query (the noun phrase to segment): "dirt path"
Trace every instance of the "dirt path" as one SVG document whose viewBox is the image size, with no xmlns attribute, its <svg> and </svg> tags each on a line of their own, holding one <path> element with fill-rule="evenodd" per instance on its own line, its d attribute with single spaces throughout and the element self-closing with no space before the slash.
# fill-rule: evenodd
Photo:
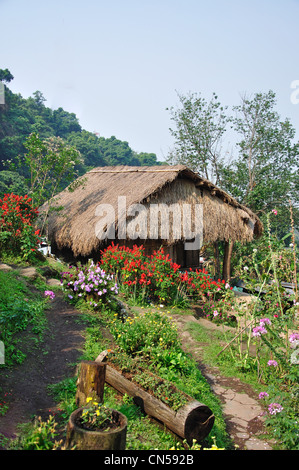
<svg viewBox="0 0 299 470">
<path fill-rule="evenodd" d="M 44 419 L 51 413 L 55 412 L 56 405 L 47 389 L 48 384 L 55 384 L 66 378 L 74 375 L 75 367 L 81 354 L 84 340 L 85 325 L 78 323 L 80 314 L 76 309 L 63 300 L 62 294 L 58 293 L 47 312 L 48 326 L 44 343 L 27 351 L 27 357 L 24 363 L 8 371 L 1 372 L 0 379 L 0 388 L 8 394 L 9 409 L 5 415 L 0 417 L 0 433 L 9 438 L 16 437 L 18 424 L 28 422 L 35 416 L 40 416 Z M 238 379 L 223 377 L 216 368 L 210 368 L 203 364 L 201 358 L 201 351 L 202 345 L 193 339 L 186 326 L 190 322 L 200 322 L 205 320 L 197 319 L 191 315 L 172 315 L 173 320 L 177 323 L 184 349 L 192 354 L 215 394 L 223 404 L 223 410 L 227 425 L 227 430 L 233 441 L 240 449 L 257 450 L 271 450 L 271 443 L 258 439 L 258 435 L 265 432 L 261 416 L 262 410 L 257 400 L 256 394 L 250 386 L 241 383 Z M 213 328 L 212 322 L 206 322 Z"/>
<path fill-rule="evenodd" d="M 179 334 L 182 341 L 183 349 L 191 354 L 198 363 L 198 366 L 210 385 L 214 393 L 220 400 L 223 405 L 223 412 L 227 427 L 227 431 L 235 445 L 237 445 L 239 450 L 271 450 L 273 442 L 261 439 L 257 436 L 266 434 L 262 416 L 263 411 L 257 399 L 257 394 L 250 385 L 242 383 L 238 378 L 226 377 L 222 376 L 216 367 L 209 367 L 202 362 L 202 355 L 201 351 L 204 346 L 194 339 L 188 331 L 187 325 L 191 322 L 195 322 L 202 325 L 207 328 L 218 328 L 212 323 L 203 319 L 198 319 L 192 315 L 172 315 L 172 319 L 177 325 Z"/>
<path fill-rule="evenodd" d="M 85 326 L 77 322 L 80 313 L 62 299 L 62 294 L 58 293 L 47 312 L 48 326 L 43 344 L 29 350 L 24 363 L 8 371 L 1 371 L 0 382 L 1 389 L 8 394 L 6 401 L 10 404 L 6 414 L 0 417 L 0 433 L 9 438 L 15 438 L 18 424 L 30 421 L 34 415 L 45 417 L 49 415 L 49 410 L 55 411 L 55 403 L 47 389 L 47 385 L 57 383 L 66 378 L 73 376 L 76 363 L 81 354 L 81 348 L 84 342 L 83 333 Z"/>
</svg>

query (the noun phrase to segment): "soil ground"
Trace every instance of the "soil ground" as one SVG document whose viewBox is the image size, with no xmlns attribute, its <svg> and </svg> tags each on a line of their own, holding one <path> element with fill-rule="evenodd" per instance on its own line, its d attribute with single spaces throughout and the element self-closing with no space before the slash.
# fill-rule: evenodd
<svg viewBox="0 0 299 470">
<path fill-rule="evenodd" d="M 3 392 L 8 393 L 6 400 L 9 404 L 9 408 L 6 414 L 0 417 L 0 433 L 9 438 L 14 438 L 18 431 L 18 424 L 26 423 L 36 416 L 40 416 L 44 419 L 51 413 L 55 412 L 56 406 L 52 396 L 47 389 L 48 385 L 55 384 L 68 377 L 73 377 L 78 360 L 81 354 L 84 341 L 84 331 L 85 327 L 82 323 L 78 322 L 80 313 L 70 305 L 63 300 L 62 295 L 58 294 L 52 302 L 51 307 L 47 312 L 48 322 L 48 327 L 43 344 L 28 351 L 24 363 L 0 374 L 0 387 Z"/>
<path fill-rule="evenodd" d="M 0 390 L 8 394 L 5 400 L 9 402 L 9 408 L 6 414 L 0 417 L 0 434 L 8 438 L 16 437 L 19 424 L 28 422 L 36 416 L 40 416 L 44 419 L 56 410 L 56 405 L 47 388 L 49 384 L 55 384 L 68 377 L 74 376 L 76 365 L 81 355 L 84 342 L 84 324 L 78 322 L 80 314 L 77 310 L 63 300 L 62 294 L 57 294 L 46 314 L 48 318 L 48 329 L 43 344 L 27 351 L 27 357 L 23 364 L 1 373 L 0 380 Z M 208 367 L 202 363 L 200 353 L 202 345 L 193 339 L 187 330 L 186 324 L 191 321 L 203 321 L 191 315 L 171 315 L 177 324 L 185 350 L 191 352 L 202 372 L 207 379 L 214 393 L 219 397 L 223 404 L 223 409 L 229 435 L 240 450 L 271 450 L 271 443 L 258 439 L 259 435 L 265 433 L 262 417 L 262 410 L 256 399 L 256 393 L 247 385 L 235 378 L 227 378 L 222 376 L 217 369 Z"/>
</svg>

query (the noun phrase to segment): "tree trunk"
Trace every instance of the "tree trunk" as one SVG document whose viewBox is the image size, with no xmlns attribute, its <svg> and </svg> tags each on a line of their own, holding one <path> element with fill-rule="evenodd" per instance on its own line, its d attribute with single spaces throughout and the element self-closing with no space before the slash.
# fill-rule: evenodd
<svg viewBox="0 0 299 470">
<path fill-rule="evenodd" d="M 181 407 L 178 411 L 174 411 L 158 399 L 142 389 L 136 384 L 127 379 L 119 372 L 107 364 L 106 375 L 106 382 L 121 393 L 133 397 L 135 403 L 141 407 L 144 412 L 163 423 L 172 431 L 180 437 L 187 440 L 188 444 L 191 445 L 194 438 L 198 443 L 207 436 L 213 427 L 214 421 L 214 416 L 211 410 L 205 405 L 195 400 L 191 396 L 189 402 Z"/>
<path fill-rule="evenodd" d="M 223 278 L 225 281 L 229 281 L 231 276 L 231 260 L 233 248 L 233 242 L 229 241 L 230 242 L 225 242 L 225 247 L 223 265 Z"/>
<path fill-rule="evenodd" d="M 77 382 L 76 404 L 79 408 L 86 404 L 86 398 L 91 397 L 97 401 L 102 403 L 103 399 L 104 390 L 106 371 L 106 364 L 104 363 L 93 361 L 82 361 L 80 367 L 80 373 Z"/>
</svg>

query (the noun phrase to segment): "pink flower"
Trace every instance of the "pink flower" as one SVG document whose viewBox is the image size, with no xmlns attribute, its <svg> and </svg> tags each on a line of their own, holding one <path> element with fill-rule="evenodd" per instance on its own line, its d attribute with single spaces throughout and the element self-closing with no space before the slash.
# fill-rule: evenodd
<svg viewBox="0 0 299 470">
<path fill-rule="evenodd" d="M 44 294 L 45 296 L 51 298 L 49 299 L 54 299 L 55 297 L 55 296 L 54 292 L 50 291 L 45 291 Z"/>
<path fill-rule="evenodd" d="M 299 341 L 299 333 L 294 333 L 290 335 L 289 340 L 291 343 L 297 341 Z"/>
<path fill-rule="evenodd" d="M 266 399 L 264 398 L 269 397 L 269 394 L 266 392 L 261 392 L 259 395 L 259 399 Z"/>
<path fill-rule="evenodd" d="M 258 326 L 254 328 L 253 328 L 252 332 L 252 336 L 257 337 L 261 336 L 262 334 L 266 334 L 267 332 L 266 328 L 265 328 L 262 326 Z"/>
<path fill-rule="evenodd" d="M 273 209 L 272 212 L 273 213 L 275 214 L 273 215 L 277 215 L 277 210 Z"/>
<path fill-rule="evenodd" d="M 274 367 L 278 366 L 278 365 L 277 361 L 273 360 L 269 360 L 267 364 L 270 366 L 274 366 Z"/>
<path fill-rule="evenodd" d="M 271 325 L 271 322 L 269 318 L 263 318 L 265 319 L 260 319 L 260 326 L 263 327 L 267 324 L 270 325 Z"/>
<path fill-rule="evenodd" d="M 269 412 L 271 415 L 275 415 L 283 410 L 283 408 L 280 404 L 276 403 L 271 403 L 268 408 Z"/>
</svg>

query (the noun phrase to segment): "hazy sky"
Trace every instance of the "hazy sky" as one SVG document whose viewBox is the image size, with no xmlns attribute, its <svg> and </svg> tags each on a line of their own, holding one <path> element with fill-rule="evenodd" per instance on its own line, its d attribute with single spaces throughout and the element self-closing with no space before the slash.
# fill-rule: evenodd
<svg viewBox="0 0 299 470">
<path fill-rule="evenodd" d="M 222 104 L 231 107 L 240 103 L 240 95 L 273 90 L 277 97 L 277 110 L 283 119 L 289 117 L 296 129 L 299 140 L 299 105 L 291 102 L 291 83 L 299 79 L 299 0 L 138 0 L 58 0 L 0 0 L 0 68 L 8 68 L 15 77 L 8 87 L 26 98 L 39 89 L 47 100 L 46 105 L 54 109 L 61 107 L 76 114 L 82 127 L 105 137 L 115 136 L 128 142 L 134 151 L 155 152 L 159 160 L 165 159 L 173 142 L 169 130 L 171 124 L 169 111 L 165 109 L 178 104 L 176 90 L 181 93 L 199 92 L 208 100 L 215 91 Z"/>
</svg>

